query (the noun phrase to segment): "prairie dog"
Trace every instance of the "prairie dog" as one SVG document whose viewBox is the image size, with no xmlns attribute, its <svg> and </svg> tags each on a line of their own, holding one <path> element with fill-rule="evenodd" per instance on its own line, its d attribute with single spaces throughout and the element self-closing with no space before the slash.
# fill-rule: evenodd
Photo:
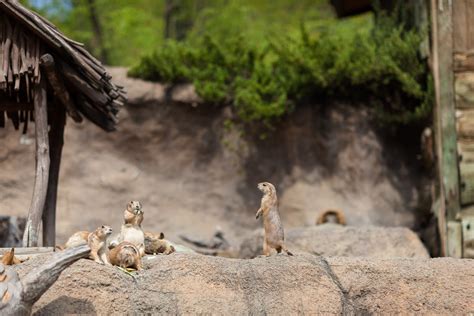
<svg viewBox="0 0 474 316">
<path fill-rule="evenodd" d="M 142 266 L 141 257 L 140 253 L 137 247 L 133 244 L 129 242 L 124 241 L 119 244 L 114 248 L 110 250 L 109 254 L 110 262 L 113 265 L 118 266 L 124 268 L 133 268 L 137 270 L 142 270 Z"/>
<path fill-rule="evenodd" d="M 141 225 L 141 224 L 143 220 L 143 212 L 141 204 L 139 201 L 130 201 L 127 205 L 127 206 L 124 212 L 124 224 L 128 224 Z"/>
<path fill-rule="evenodd" d="M 157 234 L 156 234 L 149 232 L 145 232 L 144 237 L 145 235 L 145 253 L 150 254 L 156 254 L 161 253 L 167 255 L 172 253 L 176 251 L 174 246 L 168 240 L 164 239 L 165 237 L 163 233 Z"/>
<path fill-rule="evenodd" d="M 11 250 L 7 252 L 5 252 L 1 259 L 1 263 L 4 265 L 9 265 L 20 264 L 21 262 L 14 254 L 15 248 L 11 248 Z"/>
<path fill-rule="evenodd" d="M 88 237 L 90 233 L 89 231 L 80 231 L 75 233 L 68 239 L 68 240 L 65 245 L 64 248 L 65 249 L 76 247 L 82 245 L 84 245 L 88 243 Z M 59 247 L 60 249 L 62 248 L 60 247 Z"/>
<path fill-rule="evenodd" d="M 263 221 L 265 233 L 264 237 L 263 252 L 264 256 L 269 256 L 272 247 L 276 250 L 279 254 L 282 250 L 291 256 L 293 255 L 286 247 L 284 243 L 284 231 L 278 211 L 278 201 L 275 186 L 268 182 L 263 182 L 258 184 L 258 189 L 263 192 L 263 196 L 261 200 L 261 205 L 256 214 L 257 219 L 263 215 Z"/>
<path fill-rule="evenodd" d="M 145 238 L 144 233 L 141 227 L 141 224 L 143 220 L 143 211 L 140 202 L 136 201 L 132 201 L 127 204 L 127 208 L 124 212 L 124 224 L 122 225 L 120 234 L 118 240 L 115 244 L 125 241 L 129 242 L 133 244 L 137 247 L 139 251 L 141 256 L 145 256 Z"/>
<path fill-rule="evenodd" d="M 319 214 L 316 221 L 316 225 L 320 225 L 324 223 L 330 222 L 330 217 L 334 217 L 336 221 L 336 223 L 342 225 L 346 225 L 346 221 L 344 213 L 340 210 L 336 209 L 328 209 Z"/>
<path fill-rule="evenodd" d="M 93 232 L 88 234 L 87 242 L 90 248 L 91 248 L 90 257 L 92 259 L 96 262 L 102 264 L 110 265 L 108 258 L 108 252 L 107 239 L 112 233 L 111 227 L 104 225 L 98 228 Z"/>
</svg>

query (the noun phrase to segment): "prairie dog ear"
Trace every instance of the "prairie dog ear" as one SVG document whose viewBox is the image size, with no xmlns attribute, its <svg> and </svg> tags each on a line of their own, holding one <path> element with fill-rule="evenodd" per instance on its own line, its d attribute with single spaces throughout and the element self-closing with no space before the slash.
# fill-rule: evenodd
<svg viewBox="0 0 474 316">
<path fill-rule="evenodd" d="M 159 236 L 159 239 L 164 239 L 165 237 L 163 232 L 161 232 Z"/>
</svg>

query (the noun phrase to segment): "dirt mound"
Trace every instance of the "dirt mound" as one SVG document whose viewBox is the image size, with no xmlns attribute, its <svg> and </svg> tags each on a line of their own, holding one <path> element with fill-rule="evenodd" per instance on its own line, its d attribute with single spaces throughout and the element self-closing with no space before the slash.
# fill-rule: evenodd
<svg viewBox="0 0 474 316">
<path fill-rule="evenodd" d="M 136 199 L 141 201 L 145 212 L 144 229 L 157 232 L 163 231 L 170 240 L 179 242 L 178 235 L 182 232 L 206 238 L 219 226 L 233 245 L 238 246 L 242 238 L 260 226 L 254 216 L 259 204 L 261 195 L 255 185 L 262 180 L 273 182 L 279 191 L 282 220 L 286 228 L 312 225 L 321 209 L 334 208 L 344 209 L 349 225 L 416 226 L 416 208 L 420 201 L 419 176 L 413 152 L 407 153 L 406 144 L 388 142 L 371 123 L 366 110 L 342 104 L 327 106 L 301 106 L 292 114 L 274 125 L 274 131 L 250 130 L 243 131 L 236 125 L 223 123 L 230 117 L 230 108 L 201 105 L 193 96 L 192 87 L 186 86 L 169 92 L 162 85 L 125 78 L 125 69 L 112 69 L 111 72 L 118 84 L 124 85 L 129 92 L 130 104 L 122 113 L 118 131 L 108 134 L 87 122 L 78 125 L 68 120 L 59 182 L 57 223 L 58 243 L 64 243 L 69 235 L 78 230 L 92 230 L 100 225 L 109 224 L 117 232 L 120 228 L 123 209 L 128 201 Z M 0 129 L 0 201 L 0 214 L 22 216 L 27 215 L 34 179 L 34 126 L 30 125 L 29 134 L 22 138 L 9 124 L 6 129 Z"/>
<path fill-rule="evenodd" d="M 390 258 L 404 257 L 413 258 L 429 258 L 429 254 L 420 240 L 417 235 L 407 228 L 399 227 L 377 227 L 373 226 L 359 227 L 346 227 L 334 224 L 325 224 L 318 226 L 289 229 L 286 233 L 285 239 L 288 247 L 292 252 L 304 252 L 331 257 L 357 257 Z M 262 254 L 263 246 L 263 230 L 260 229 L 255 231 L 242 242 L 240 249 L 240 258 L 253 258 Z"/>
<path fill-rule="evenodd" d="M 324 258 L 307 254 L 291 257 L 283 255 L 248 260 L 232 259 L 186 254 L 173 254 L 168 256 L 159 256 L 145 262 L 145 270 L 132 277 L 113 267 L 99 265 L 89 260 L 80 260 L 64 271 L 58 280 L 34 306 L 35 313 L 45 315 L 75 313 L 120 314 L 148 313 L 195 314 L 290 314 L 295 312 L 305 314 L 327 313 L 331 314 L 372 312 L 379 313 L 405 313 L 464 314 L 474 311 L 474 260 L 436 259 L 394 259 L 388 260 L 356 258 Z M 18 266 L 20 277 L 33 267 L 48 259 L 46 255 Z"/>
</svg>

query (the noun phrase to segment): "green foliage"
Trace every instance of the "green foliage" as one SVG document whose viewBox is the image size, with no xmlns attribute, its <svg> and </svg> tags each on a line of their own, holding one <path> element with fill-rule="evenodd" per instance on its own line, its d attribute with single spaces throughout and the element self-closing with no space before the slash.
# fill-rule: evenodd
<svg viewBox="0 0 474 316">
<path fill-rule="evenodd" d="M 59 29 L 74 40 L 84 43 L 89 50 L 97 57 L 101 57 L 101 50 L 105 51 L 108 58 L 104 62 L 110 65 L 131 65 L 145 52 L 152 52 L 156 46 L 163 43 L 163 21 L 162 17 L 164 5 L 164 1 L 150 0 L 96 0 L 92 1 L 95 7 L 103 35 L 100 41 L 92 25 L 89 0 L 22 0 L 21 2 L 37 11 L 54 23 Z"/>
<path fill-rule="evenodd" d="M 193 82 L 199 95 L 206 101 L 212 103 L 231 103 L 244 121 L 261 121 L 268 122 L 289 112 L 295 105 L 303 100 L 317 100 L 328 97 L 372 103 L 385 122 L 405 124 L 424 119 L 430 113 L 432 93 L 425 63 L 417 54 L 421 39 L 417 33 L 395 26 L 390 18 L 379 17 L 376 27 L 369 23 L 366 16 L 363 28 L 359 19 L 336 23 L 329 21 L 316 27 L 317 31 L 309 33 L 306 27 L 301 27 L 299 36 L 275 36 L 259 46 L 241 34 L 235 34 L 224 37 L 208 33 L 204 36 L 179 43 L 170 41 L 151 55 L 142 59 L 138 65 L 131 70 L 130 75 L 150 80 L 173 83 L 186 81 Z"/>
<path fill-rule="evenodd" d="M 404 124 L 424 119 L 431 111 L 431 88 L 425 64 L 417 53 L 422 38 L 409 28 L 418 24 L 402 15 L 418 9 L 414 4 L 402 2 L 391 18 L 379 13 L 373 22 L 370 14 L 348 19 L 336 20 L 328 0 L 192 0 L 20 0 L 25 4 L 32 5 L 72 38 L 85 43 L 87 48 L 109 65 L 126 65 L 137 64 L 129 73 L 138 77 L 167 83 L 192 82 L 203 100 L 216 104 L 231 104 L 242 119 L 249 121 L 263 121 L 267 123 L 290 112 L 295 105 L 307 101 L 312 102 L 326 98 L 349 99 L 353 102 L 372 104 L 384 122 Z M 100 37 L 93 23 L 93 10 L 101 28 Z M 181 41 L 164 39 L 165 34 Z M 407 25 L 399 25 L 399 21 L 407 21 Z"/>
</svg>

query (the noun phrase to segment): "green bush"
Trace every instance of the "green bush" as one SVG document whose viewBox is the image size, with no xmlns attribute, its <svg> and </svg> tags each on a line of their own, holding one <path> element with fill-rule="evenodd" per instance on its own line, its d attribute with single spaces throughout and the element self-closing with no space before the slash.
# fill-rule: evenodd
<svg viewBox="0 0 474 316">
<path fill-rule="evenodd" d="M 143 58 L 137 66 L 131 69 L 130 75 L 149 80 L 171 83 L 193 82 L 197 92 L 206 102 L 217 104 L 231 104 L 243 120 L 268 122 L 287 113 L 302 100 L 318 100 L 322 98 L 345 99 L 372 104 L 383 121 L 391 123 L 407 124 L 424 119 L 431 111 L 431 86 L 425 62 L 418 57 L 418 50 L 421 40 L 417 33 L 398 27 L 387 17 L 378 17 L 377 26 L 355 29 L 351 22 L 334 23 L 320 27 L 310 35 L 303 25 L 299 37 L 273 36 L 270 40 L 260 45 L 253 44 L 242 35 L 215 38 L 210 34 L 196 39 L 178 43 L 171 41 L 149 56 Z"/>
</svg>

